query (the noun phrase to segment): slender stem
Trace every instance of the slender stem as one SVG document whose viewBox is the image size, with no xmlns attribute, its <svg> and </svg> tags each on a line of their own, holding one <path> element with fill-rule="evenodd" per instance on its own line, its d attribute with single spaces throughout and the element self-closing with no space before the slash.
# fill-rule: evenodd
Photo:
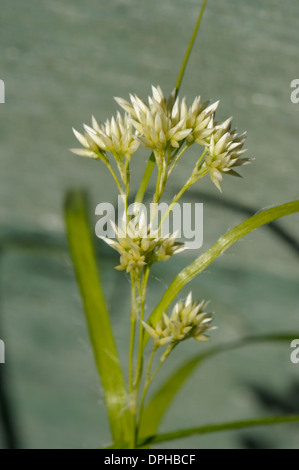
<svg viewBox="0 0 299 470">
<path fill-rule="evenodd" d="M 159 200 L 161 196 L 160 191 L 161 180 L 162 178 L 163 168 L 160 166 L 158 166 L 158 174 L 157 178 L 156 187 L 153 199 L 153 203 L 157 203 Z"/>
<path fill-rule="evenodd" d="M 174 168 L 182 155 L 189 146 L 187 145 L 186 144 L 178 154 L 173 162 L 170 167 L 168 171 L 168 177 L 170 176 Z"/>
<path fill-rule="evenodd" d="M 159 225 L 159 227 L 161 227 L 173 209 L 174 206 L 179 200 L 182 196 L 190 187 L 207 174 L 207 171 L 195 178 L 190 178 L 181 190 L 177 194 L 173 199 L 167 210 L 163 215 L 163 216 Z"/>
<path fill-rule="evenodd" d="M 134 344 L 136 325 L 136 320 L 139 306 L 136 302 L 136 280 L 135 275 L 131 275 L 132 302 L 131 319 L 131 332 L 129 362 L 129 388 L 131 396 L 134 395 L 134 421 L 136 414 L 135 408 L 137 407 L 139 390 L 142 373 L 143 355 L 143 338 L 144 334 L 142 324 L 144 314 L 146 290 L 150 268 L 147 266 L 142 278 L 142 283 L 140 286 L 140 277 L 138 286 L 140 307 L 140 314 L 139 337 L 138 352 L 136 368 L 136 381 L 133 385 L 133 366 Z M 155 193 L 153 199 L 154 204 L 159 202 L 168 177 L 172 172 L 179 159 L 186 149 L 187 145 L 183 149 L 178 152 L 167 174 L 167 166 L 166 162 L 162 161 L 162 166 L 158 163 L 158 174 Z M 195 40 L 207 2 L 207 0 L 204 0 L 192 35 L 175 85 L 176 95 L 178 94 L 185 71 Z M 164 362 L 168 354 L 164 355 L 162 360 L 151 378 L 151 369 L 154 355 L 158 347 L 154 347 L 149 360 L 144 388 L 139 409 L 137 423 L 140 423 L 142 416 L 144 403 L 147 391 L 153 379 Z M 141 182 L 134 201 L 140 203 L 142 202 L 152 174 L 156 161 L 154 153 L 152 153 L 149 159 Z M 193 179 L 184 186 L 184 187 L 173 200 L 168 213 L 171 211 L 174 205 L 189 187 L 193 184 Z M 135 446 L 138 429 L 138 425 L 135 429 L 132 444 L 132 449 Z M 128 188 L 125 181 L 126 190 L 128 196 Z M 164 154 L 161 158 L 165 158 Z M 163 221 L 166 219 L 164 215 Z"/>
<path fill-rule="evenodd" d="M 154 210 L 151 211 L 151 219 L 150 221 L 152 224 L 156 216 L 157 208 L 157 203 L 159 203 L 161 197 L 165 187 L 165 185 L 167 181 L 167 163 L 165 159 L 165 154 L 162 154 L 157 156 L 158 159 L 159 157 L 162 161 L 160 165 L 158 165 L 158 174 L 155 193 L 153 198 Z"/>
<path fill-rule="evenodd" d="M 172 343 L 166 350 L 161 359 L 159 364 L 152 375 L 151 374 L 151 369 L 154 355 L 158 347 L 154 345 L 149 361 L 147 369 L 145 384 L 140 404 L 137 423 L 138 423 L 137 427 L 139 430 L 141 423 L 142 417 L 146 395 L 151 384 L 164 363 L 171 352 L 175 347 L 178 343 Z"/>
<path fill-rule="evenodd" d="M 177 97 L 181 84 L 186 68 L 197 34 L 207 2 L 207 0 L 204 0 L 193 32 L 186 52 L 179 73 L 175 86 L 176 94 Z M 148 186 L 150 178 L 152 174 L 155 164 L 155 160 L 154 153 L 152 153 L 148 161 L 143 177 L 135 198 L 135 202 L 141 203 L 143 201 L 144 195 Z"/>
<path fill-rule="evenodd" d="M 169 345 L 161 358 L 160 362 L 158 366 L 154 372 L 151 377 L 151 383 L 165 362 L 167 358 L 173 350 L 178 344 L 180 342 L 176 341 L 178 342 L 174 342 Z"/>
<path fill-rule="evenodd" d="M 133 386 L 132 384 L 133 380 L 133 361 L 134 345 L 135 333 L 136 325 L 136 321 L 135 319 L 131 319 L 131 325 L 130 340 L 129 359 L 129 393 L 132 394 Z"/>
<path fill-rule="evenodd" d="M 197 172 L 199 169 L 199 167 L 204 157 L 208 150 L 208 147 L 205 147 L 203 151 L 196 164 Z"/>
<path fill-rule="evenodd" d="M 175 87 L 176 91 L 176 95 L 177 97 L 181 84 L 185 71 L 193 46 L 196 38 L 199 27 L 200 26 L 203 15 L 207 2 L 207 0 L 204 0 L 197 20 L 196 24 L 189 43 L 183 62 L 177 79 Z"/>
<path fill-rule="evenodd" d="M 130 398 L 133 390 L 133 367 L 134 345 L 135 340 L 136 320 L 137 315 L 136 308 L 136 276 L 134 272 L 131 272 L 131 313 L 130 317 L 131 325 L 130 342 L 129 353 L 129 390 Z"/>
<path fill-rule="evenodd" d="M 144 331 L 142 323 L 144 316 L 146 292 L 149 275 L 150 270 L 150 266 L 147 264 L 142 280 L 141 290 L 140 311 L 139 335 L 137 362 L 135 380 L 135 385 L 134 385 L 137 395 L 138 395 L 141 377 L 142 376 L 143 354 L 143 339 Z"/>
<path fill-rule="evenodd" d="M 133 270 L 131 273 L 131 313 L 130 317 L 131 323 L 130 344 L 129 351 L 129 389 L 130 407 L 132 415 L 133 423 L 133 427 L 131 437 L 130 448 L 134 449 L 136 444 L 137 433 L 136 418 L 138 402 L 138 396 L 134 388 L 133 379 L 133 373 L 134 351 L 135 338 L 136 330 L 136 323 L 138 315 L 138 300 L 136 294 L 140 289 L 140 276 L 136 274 Z"/>
<path fill-rule="evenodd" d="M 127 195 L 129 195 L 130 189 L 130 172 L 129 163 L 130 163 L 126 158 L 124 166 L 124 183 L 127 191 Z"/>
<path fill-rule="evenodd" d="M 158 166 L 158 174 L 157 178 L 155 192 L 152 201 L 154 209 L 152 210 L 151 211 L 150 216 L 151 214 L 150 220 L 150 224 L 152 224 L 155 218 L 156 214 L 156 210 L 157 210 L 156 206 L 160 199 L 161 195 L 160 189 L 162 177 L 163 168 L 160 166 Z"/>
<path fill-rule="evenodd" d="M 177 194 L 173 199 L 171 203 L 168 208 L 163 215 L 160 222 L 159 227 L 160 228 L 163 224 L 173 209 L 174 206 L 182 196 L 189 188 L 191 185 L 192 187 L 193 182 L 190 178 L 183 187 Z"/>
<path fill-rule="evenodd" d="M 198 160 L 196 164 L 192 174 L 188 180 L 179 192 L 173 199 L 170 205 L 167 210 L 164 214 L 159 225 L 159 227 L 161 227 L 171 212 L 174 206 L 182 196 L 190 187 L 207 174 L 207 171 L 199 171 L 199 166 L 203 159 L 208 149 L 206 148 L 205 148 Z"/>
<path fill-rule="evenodd" d="M 124 185 L 128 194 L 129 191 L 130 183 L 129 164 L 128 160 L 125 160 L 125 164 L 115 157 L 115 159 L 119 173 L 119 174 Z"/>
<path fill-rule="evenodd" d="M 114 179 L 121 194 L 124 195 L 125 193 L 115 173 L 109 162 L 107 162 L 106 165 L 108 168 L 113 178 Z"/>
<path fill-rule="evenodd" d="M 150 375 L 151 371 L 152 364 L 155 352 L 156 352 L 158 346 L 154 346 L 150 356 L 146 373 L 146 376 L 145 383 L 143 391 L 141 398 L 138 416 L 137 423 L 138 423 L 137 428 L 138 429 L 139 429 L 142 417 L 144 406 L 144 404 L 147 392 L 152 380 Z"/>
<path fill-rule="evenodd" d="M 166 357 L 163 361 L 161 360 L 155 371 L 153 373 L 150 379 L 150 383 L 149 385 L 151 384 L 157 374 L 160 370 L 165 361 Z"/>
<path fill-rule="evenodd" d="M 144 196 L 145 193 L 149 183 L 150 178 L 152 174 L 155 164 L 155 160 L 154 153 L 151 153 L 150 157 L 147 164 L 145 171 L 143 176 L 138 190 L 135 198 L 135 202 L 140 203 L 142 203 Z"/>
</svg>

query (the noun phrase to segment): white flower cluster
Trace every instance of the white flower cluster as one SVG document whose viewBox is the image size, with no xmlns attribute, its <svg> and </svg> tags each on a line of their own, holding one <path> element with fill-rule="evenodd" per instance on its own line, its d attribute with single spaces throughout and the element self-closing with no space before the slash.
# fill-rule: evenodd
<svg viewBox="0 0 299 470">
<path fill-rule="evenodd" d="M 171 344 L 175 344 L 191 337 L 198 341 L 209 341 L 209 337 L 206 333 L 217 327 L 210 327 L 210 325 L 213 319 L 212 313 L 206 313 L 205 310 L 209 302 L 202 301 L 200 302 L 192 302 L 192 293 L 190 292 L 187 297 L 185 303 L 181 301 L 177 302 L 172 311 L 170 317 L 164 313 L 162 319 L 153 327 L 144 322 L 143 325 L 145 329 L 154 340 L 154 346 L 157 347 Z"/>
<path fill-rule="evenodd" d="M 106 120 L 105 124 L 100 126 L 94 117 L 92 117 L 92 128 L 84 124 L 84 128 L 86 132 L 84 136 L 74 129 L 74 133 L 78 140 L 83 145 L 84 149 L 72 149 L 72 152 L 79 155 L 95 158 L 99 158 L 99 153 L 102 154 L 108 152 L 113 154 L 117 161 L 122 161 L 124 156 L 128 160 L 130 160 L 132 155 L 136 152 L 139 146 L 139 142 L 134 138 L 135 136 L 132 130 L 132 121 L 126 113 L 123 118 L 118 111 L 116 119 L 112 117 L 111 121 Z"/>
<path fill-rule="evenodd" d="M 242 149 L 246 138 L 246 133 L 238 135 L 235 130 L 231 130 L 231 118 L 219 125 L 215 120 L 215 114 L 219 101 L 214 103 L 202 102 L 199 96 L 194 99 L 192 105 L 188 107 L 185 97 L 180 101 L 179 97 L 175 98 L 175 92 L 166 100 L 160 87 L 152 87 L 152 96 L 148 97 L 147 104 L 136 95 L 130 95 L 130 102 L 120 98 L 114 98 L 125 111 L 124 118 L 118 112 L 116 117 L 100 126 L 94 118 L 92 118 L 92 127 L 84 125 L 85 136 L 74 130 L 75 135 L 84 148 L 71 150 L 78 155 L 99 159 L 107 160 L 107 152 L 112 153 L 119 165 L 124 159 L 129 161 L 140 145 L 150 149 L 154 152 L 158 164 L 163 160 L 166 166 L 170 165 L 178 151 L 184 144 L 187 148 L 194 143 L 204 146 L 206 150 L 205 158 L 197 172 L 208 173 L 213 183 L 221 191 L 220 183 L 222 179 L 222 173 L 239 176 L 232 168 L 249 163 L 250 159 L 238 158 L 246 151 Z"/>
<path fill-rule="evenodd" d="M 218 102 L 210 106 L 206 103 L 202 104 L 200 97 L 196 97 L 190 109 L 187 106 L 185 97 L 180 104 L 179 98 L 174 99 L 174 93 L 167 101 L 164 97 L 160 87 L 152 87 L 152 97 L 148 97 L 148 105 L 143 102 L 137 95 L 130 95 L 130 99 L 131 103 L 121 98 L 115 98 L 118 103 L 132 118 L 132 123 L 138 133 L 136 138 L 146 147 L 151 149 L 156 152 L 164 154 L 166 150 L 177 149 L 185 138 L 189 144 L 195 141 L 199 143 L 207 143 L 205 139 L 211 135 L 212 131 L 213 114 L 218 106 Z"/>
<path fill-rule="evenodd" d="M 232 118 L 230 118 L 220 125 L 215 126 L 214 131 L 211 137 L 210 144 L 202 168 L 203 170 L 207 169 L 212 181 L 221 192 L 220 182 L 221 182 L 223 178 L 222 173 L 226 173 L 235 176 L 240 176 L 237 172 L 232 169 L 233 167 L 240 166 L 250 163 L 251 159 L 245 158 L 238 158 L 247 151 L 242 148 L 245 142 L 246 136 L 246 132 L 238 135 L 235 130 L 231 130 L 231 124 Z"/>
<path fill-rule="evenodd" d="M 176 234 L 169 234 L 161 237 L 158 230 L 154 230 L 150 225 L 146 226 L 142 217 L 139 224 L 132 220 L 127 223 L 124 228 L 120 228 L 114 225 L 114 229 L 117 241 L 106 237 L 102 237 L 103 240 L 120 254 L 120 265 L 114 268 L 118 270 L 126 270 L 128 273 L 134 270 L 139 273 L 145 265 L 151 265 L 159 261 L 166 261 L 172 256 L 184 250 L 183 244 L 176 241 Z"/>
</svg>

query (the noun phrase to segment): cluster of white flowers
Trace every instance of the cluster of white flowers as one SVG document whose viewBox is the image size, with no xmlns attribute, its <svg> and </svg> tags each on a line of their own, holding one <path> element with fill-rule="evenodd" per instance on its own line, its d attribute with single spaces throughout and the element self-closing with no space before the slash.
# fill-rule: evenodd
<svg viewBox="0 0 299 470">
<path fill-rule="evenodd" d="M 99 159 L 103 160 L 104 162 L 108 162 L 108 158 L 103 151 L 96 142 L 92 139 L 88 133 L 82 134 L 77 131 L 78 130 L 73 129 L 74 134 L 77 139 L 83 148 L 76 148 L 70 149 L 74 154 L 90 158 Z"/>
<path fill-rule="evenodd" d="M 133 133 L 132 128 L 132 121 L 126 113 L 123 118 L 118 111 L 116 119 L 112 117 L 111 121 L 106 120 L 105 124 L 100 126 L 94 117 L 92 117 L 92 127 L 84 125 L 84 128 L 86 132 L 84 136 L 74 129 L 74 133 L 78 140 L 83 145 L 84 149 L 72 149 L 73 153 L 83 156 L 95 158 L 99 158 L 99 154 L 105 154 L 109 152 L 113 154 L 117 161 L 122 162 L 124 156 L 129 162 L 132 155 L 138 150 L 139 142 L 134 138 L 136 134 Z"/>
<path fill-rule="evenodd" d="M 185 120 L 177 120 L 172 119 L 172 106 L 170 106 L 171 100 L 166 101 L 163 96 L 162 91 L 158 88 L 153 88 L 153 96 L 149 98 L 149 103 L 148 107 L 137 95 L 130 95 L 131 104 L 122 98 L 116 98 L 117 103 L 131 115 L 133 125 L 137 131 L 137 138 L 139 142 L 147 148 L 151 148 L 155 152 L 163 155 L 168 147 L 178 148 L 181 141 L 184 140 L 191 131 L 191 129 L 186 129 Z"/>
<path fill-rule="evenodd" d="M 138 273 L 142 270 L 145 265 L 151 265 L 159 261 L 166 261 L 172 256 L 184 250 L 183 244 L 176 241 L 176 234 L 160 236 L 159 231 L 154 229 L 151 225 L 146 226 L 142 216 L 139 224 L 132 220 L 125 224 L 125 227 L 121 228 L 114 225 L 114 229 L 117 241 L 106 237 L 102 237 L 103 240 L 120 254 L 120 265 L 114 268 L 118 270 L 126 270 L 128 273 L 134 270 Z"/>
<path fill-rule="evenodd" d="M 148 106 L 136 95 L 130 95 L 130 99 L 131 103 L 121 98 L 115 98 L 118 103 L 132 118 L 133 125 L 138 133 L 137 138 L 141 144 L 157 153 L 165 155 L 166 150 L 173 150 L 178 148 L 184 139 L 189 145 L 194 141 L 205 144 L 207 143 L 206 138 L 210 137 L 212 131 L 213 115 L 218 105 L 218 102 L 208 107 L 209 103 L 201 104 L 201 98 L 197 97 L 190 108 L 188 108 L 185 97 L 180 104 L 179 98 L 174 99 L 174 93 L 166 100 L 160 87 L 152 87 L 152 97 L 148 97 Z"/>
<path fill-rule="evenodd" d="M 175 344 L 191 337 L 198 341 L 209 341 L 209 337 L 206 333 L 217 327 L 210 327 L 213 317 L 212 313 L 206 313 L 205 310 L 209 302 L 204 301 L 198 302 L 192 302 L 192 293 L 190 292 L 187 297 L 185 303 L 181 301 L 177 302 L 172 311 L 170 317 L 164 312 L 162 319 L 153 327 L 143 321 L 144 328 L 153 339 L 155 347 L 171 344 Z"/>
<path fill-rule="evenodd" d="M 202 103 L 200 96 L 196 97 L 189 108 L 185 98 L 180 101 L 179 97 L 175 98 L 175 92 L 166 100 L 160 87 L 152 87 L 152 96 L 148 97 L 148 105 L 136 95 L 130 95 L 130 102 L 120 98 L 115 98 L 117 102 L 125 111 L 124 118 L 118 113 L 116 119 L 107 120 L 105 124 L 100 126 L 94 118 L 92 118 L 92 127 L 84 125 L 85 136 L 74 129 L 75 135 L 84 148 L 71 150 L 79 155 L 108 161 L 107 152 L 111 153 L 120 165 L 124 159 L 129 161 L 140 145 L 150 149 L 154 152 L 158 165 L 163 158 L 166 166 L 170 164 L 178 151 L 183 145 L 187 147 L 194 143 L 204 146 L 206 150 L 205 159 L 197 170 L 208 173 L 213 183 L 221 191 L 220 183 L 222 179 L 222 173 L 238 176 L 238 174 L 231 168 L 249 163 L 250 159 L 238 158 L 246 151 L 242 149 L 246 137 L 246 133 L 238 135 L 235 130 L 231 130 L 231 118 L 221 124 L 215 122 L 215 113 L 219 102 L 212 103 L 206 102 Z"/>
<path fill-rule="evenodd" d="M 241 158 L 239 157 L 247 151 L 242 148 L 245 142 L 246 136 L 246 132 L 238 135 L 235 130 L 231 130 L 231 124 L 232 118 L 230 118 L 220 125 L 215 126 L 214 131 L 211 137 L 208 152 L 205 156 L 205 160 L 202 167 L 203 170 L 207 169 L 212 181 L 221 192 L 220 182 L 221 182 L 223 178 L 222 173 L 226 173 L 235 176 L 240 176 L 237 172 L 232 169 L 233 167 L 240 166 L 250 163 L 251 159 L 247 158 Z"/>
</svg>

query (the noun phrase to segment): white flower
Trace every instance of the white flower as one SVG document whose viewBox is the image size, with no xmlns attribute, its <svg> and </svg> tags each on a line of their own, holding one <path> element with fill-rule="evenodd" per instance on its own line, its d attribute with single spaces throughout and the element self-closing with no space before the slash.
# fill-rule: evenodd
<svg viewBox="0 0 299 470">
<path fill-rule="evenodd" d="M 132 123 L 137 131 L 137 140 L 144 146 L 160 153 L 164 153 L 167 148 L 174 149 L 179 147 L 181 141 L 184 140 L 191 131 L 191 129 L 186 128 L 186 122 L 185 118 L 181 119 L 176 122 L 172 119 L 173 95 L 167 100 L 164 97 L 160 87 L 152 87 L 153 96 L 148 98 L 148 105 L 141 100 L 137 95 L 130 95 L 131 103 L 121 98 L 115 98 L 118 104 L 130 114 L 132 118 Z"/>
<path fill-rule="evenodd" d="M 202 169 L 208 171 L 212 181 L 220 191 L 222 191 L 220 184 L 223 178 L 222 173 L 226 173 L 235 176 L 240 176 L 237 172 L 233 170 L 233 167 L 240 166 L 250 163 L 252 159 L 246 158 L 240 158 L 240 156 L 246 152 L 246 149 L 242 149 L 246 138 L 246 132 L 237 135 L 236 130 L 230 130 L 232 118 L 230 118 L 220 125 L 215 126 L 215 130 L 211 137 L 208 153 L 206 154 Z"/>
<path fill-rule="evenodd" d="M 93 116 L 92 121 L 92 127 L 84 125 L 86 133 L 83 135 L 74 130 L 75 135 L 84 148 L 71 150 L 76 154 L 97 159 L 101 159 L 108 164 L 107 152 L 112 153 L 117 162 L 122 180 L 127 188 L 128 163 L 140 144 L 153 150 L 161 177 L 159 181 L 158 191 L 160 196 L 165 186 L 167 179 L 183 153 L 189 146 L 195 142 L 205 147 L 202 155 L 192 173 L 192 177 L 195 182 L 207 173 L 220 192 L 224 172 L 234 176 L 240 176 L 233 168 L 250 163 L 252 159 L 239 157 L 246 151 L 243 147 L 247 133 L 237 134 L 236 130 L 231 129 L 231 118 L 219 125 L 215 120 L 215 113 L 219 103 L 202 102 L 201 97 L 197 96 L 189 108 L 185 97 L 180 101 L 174 90 L 167 100 L 164 96 L 161 88 L 152 86 L 152 96 L 148 97 L 147 104 L 135 94 L 130 94 L 130 102 L 120 98 L 114 98 L 117 102 L 126 112 L 123 118 L 118 112 L 116 117 L 106 121 L 104 125 L 99 125 Z M 169 255 L 163 253 L 166 245 L 159 250 L 161 257 Z M 169 172 L 165 171 L 171 166 Z"/>
<path fill-rule="evenodd" d="M 214 130 L 214 115 L 219 102 L 211 104 L 208 102 L 202 103 L 199 96 L 195 98 L 189 109 L 185 97 L 181 102 L 177 96 L 176 100 L 174 91 L 167 100 L 165 99 L 161 88 L 152 86 L 152 96 L 148 98 L 148 105 L 136 95 L 129 94 L 131 103 L 121 98 L 115 98 L 118 103 L 132 118 L 133 125 L 136 129 L 138 133 L 136 138 L 146 147 L 163 154 L 167 149 L 174 150 L 178 148 L 184 139 L 189 145 L 195 142 L 202 145 L 207 145 L 210 137 Z"/>
<path fill-rule="evenodd" d="M 112 116 L 111 122 L 107 119 L 104 125 L 99 126 L 99 125 L 94 117 L 92 117 L 92 127 L 84 125 L 85 130 L 93 141 L 104 151 L 112 153 L 118 161 L 122 161 L 123 157 L 130 161 L 132 155 L 137 151 L 139 144 L 134 137 L 131 120 L 126 113 L 123 118 L 118 111 L 116 119 Z"/>
<path fill-rule="evenodd" d="M 117 241 L 106 237 L 101 237 L 105 242 L 117 251 L 120 255 L 120 265 L 115 268 L 118 270 L 125 270 L 129 272 L 133 270 L 140 272 L 145 265 L 151 265 L 156 262 L 161 261 L 166 261 L 172 256 L 184 250 L 182 243 L 177 242 L 174 234 L 160 237 L 158 230 L 153 229 L 151 225 L 146 226 L 145 219 L 141 215 L 139 223 L 130 221 L 121 228 L 112 223 L 116 235 Z"/>
<path fill-rule="evenodd" d="M 197 96 L 194 100 L 191 106 L 188 108 L 186 100 L 184 97 L 180 105 L 179 98 L 176 99 L 172 112 L 172 118 L 174 122 L 185 120 L 185 127 L 191 129 L 191 131 L 186 138 L 186 142 L 189 144 L 193 143 L 194 141 L 201 145 L 207 145 L 209 137 L 210 137 L 214 130 L 214 114 L 220 101 L 210 104 L 209 102 L 201 103 L 201 97 Z"/>
<path fill-rule="evenodd" d="M 92 117 L 92 127 L 88 126 L 84 124 L 84 128 L 86 132 L 84 136 L 74 129 L 74 134 L 85 149 L 72 149 L 73 153 L 83 156 L 94 158 L 100 158 L 107 152 L 111 152 L 120 163 L 125 158 L 130 161 L 132 154 L 136 152 L 139 146 L 139 142 L 134 137 L 131 120 L 127 114 L 123 118 L 118 112 L 116 119 L 112 117 L 111 121 L 106 120 L 105 124 L 100 126 L 94 117 Z"/>
<path fill-rule="evenodd" d="M 210 326 L 213 319 L 212 313 L 206 313 L 205 310 L 209 302 L 202 301 L 200 302 L 192 302 L 192 293 L 190 292 L 187 297 L 185 303 L 181 301 L 177 302 L 173 309 L 170 317 L 164 312 L 162 319 L 153 327 L 144 322 L 142 322 L 145 329 L 149 335 L 153 337 L 155 347 L 162 346 L 168 344 L 175 344 L 191 337 L 198 341 L 209 341 L 209 338 L 206 333 L 216 328 Z"/>
<path fill-rule="evenodd" d="M 77 155 L 87 157 L 89 158 L 100 159 L 106 162 L 108 160 L 104 152 L 103 151 L 94 141 L 89 135 L 88 133 L 82 134 L 73 128 L 74 135 L 75 135 L 77 139 L 83 147 L 84 148 L 76 148 L 70 149 L 70 151 Z"/>
</svg>

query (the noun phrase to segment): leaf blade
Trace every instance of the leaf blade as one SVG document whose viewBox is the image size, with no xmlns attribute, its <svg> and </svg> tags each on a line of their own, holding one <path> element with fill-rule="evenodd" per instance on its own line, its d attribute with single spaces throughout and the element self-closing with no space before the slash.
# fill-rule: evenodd
<svg viewBox="0 0 299 470">
<path fill-rule="evenodd" d="M 243 237 L 252 231 L 278 218 L 298 212 L 299 212 L 299 199 L 291 202 L 276 206 L 258 213 L 242 222 L 217 240 L 207 251 L 197 258 L 189 265 L 180 272 L 174 279 L 165 292 L 160 302 L 153 311 L 149 318 L 148 322 L 153 325 L 158 321 L 182 288 L 214 261 L 214 260 L 231 246 Z M 144 339 L 144 347 L 150 335 L 145 332 Z"/>
<path fill-rule="evenodd" d="M 140 436 L 153 435 L 157 432 L 159 426 L 167 410 L 173 401 L 179 391 L 198 366 L 205 360 L 226 351 L 231 351 L 235 349 L 258 343 L 281 342 L 289 342 L 295 337 L 299 337 L 299 332 L 292 333 L 276 334 L 272 334 L 255 336 L 251 336 L 212 348 L 205 352 L 196 355 L 192 358 L 182 364 L 161 386 L 153 396 L 145 408 L 139 433 Z"/>
<path fill-rule="evenodd" d="M 268 417 L 244 420 L 223 423 L 219 423 L 190 428 L 152 436 L 140 441 L 138 445 L 141 447 L 160 443 L 192 436 L 196 435 L 200 435 L 224 431 L 231 431 L 241 429 L 246 429 L 254 427 L 267 426 L 280 424 L 293 423 L 299 422 L 299 415 L 288 415 L 284 416 Z"/>
<path fill-rule="evenodd" d="M 127 408 L 128 399 L 119 359 L 110 323 L 109 314 L 107 309 L 95 259 L 94 249 L 89 229 L 85 199 L 83 193 L 78 191 L 70 191 L 67 195 L 65 201 L 65 215 L 68 241 L 76 275 L 81 294 L 96 365 L 102 383 L 112 436 L 115 442 L 125 442 L 128 438 L 127 434 L 130 430 L 130 418 Z"/>
</svg>

